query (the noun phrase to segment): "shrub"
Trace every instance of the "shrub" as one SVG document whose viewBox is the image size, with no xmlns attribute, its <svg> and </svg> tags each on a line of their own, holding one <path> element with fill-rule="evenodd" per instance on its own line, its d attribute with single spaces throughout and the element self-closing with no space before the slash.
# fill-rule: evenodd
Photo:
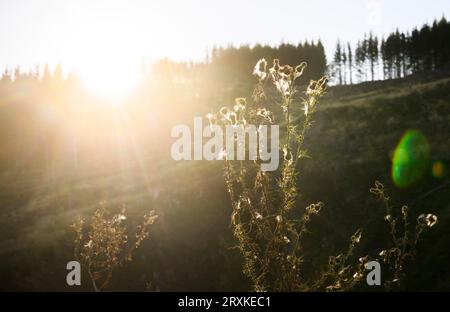
<svg viewBox="0 0 450 312">
<path fill-rule="evenodd" d="M 129 240 L 130 235 L 125 224 L 127 219 L 125 209 L 118 213 L 110 216 L 105 202 L 101 202 L 91 218 L 89 226 L 81 217 L 73 226 L 76 233 L 75 242 L 75 259 L 80 262 L 82 268 L 88 273 L 95 291 L 102 291 L 108 284 L 115 269 L 126 262 L 132 261 L 132 257 L 135 250 L 139 248 L 143 240 L 147 238 L 149 234 L 149 227 L 153 224 L 157 217 L 153 211 L 144 217 L 142 222 L 137 228 L 134 241 Z"/>
</svg>

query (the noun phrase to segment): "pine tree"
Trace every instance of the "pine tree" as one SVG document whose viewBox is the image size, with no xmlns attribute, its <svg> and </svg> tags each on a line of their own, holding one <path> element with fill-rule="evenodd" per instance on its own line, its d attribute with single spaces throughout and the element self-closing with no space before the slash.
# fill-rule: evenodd
<svg viewBox="0 0 450 312">
<path fill-rule="evenodd" d="M 344 85 L 347 84 L 347 54 L 345 49 L 343 46 L 342 51 L 342 65 L 343 77 L 343 81 Z"/>
<path fill-rule="evenodd" d="M 343 84 L 342 65 L 342 50 L 341 45 L 339 40 L 337 41 L 334 57 L 334 63 L 335 69 L 337 72 L 338 77 L 339 85 L 342 85 Z"/>
<path fill-rule="evenodd" d="M 317 67 L 315 76 L 314 79 L 318 79 L 324 75 L 327 67 L 327 62 L 325 50 L 323 45 L 320 39 L 319 38 L 316 49 L 317 50 L 316 57 L 317 63 L 316 67 Z"/>
<path fill-rule="evenodd" d="M 348 43 L 347 46 L 348 66 L 349 70 L 350 84 L 353 84 L 352 78 L 353 76 L 353 57 L 351 45 L 352 44 Z"/>
<path fill-rule="evenodd" d="M 374 81 L 375 79 L 375 68 L 378 62 L 379 51 L 378 44 L 378 38 L 371 33 L 370 32 L 369 37 L 367 43 L 367 51 L 370 64 L 371 80 Z"/>
<path fill-rule="evenodd" d="M 358 41 L 356 46 L 355 53 L 355 63 L 357 70 L 359 81 L 363 81 L 364 80 L 365 68 L 364 66 L 365 62 L 365 56 L 363 44 L 362 42 Z"/>
</svg>

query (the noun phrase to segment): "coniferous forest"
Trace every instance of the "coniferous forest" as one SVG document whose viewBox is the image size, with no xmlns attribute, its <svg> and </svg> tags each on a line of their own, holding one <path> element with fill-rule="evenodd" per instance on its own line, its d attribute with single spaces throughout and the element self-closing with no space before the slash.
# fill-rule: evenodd
<svg viewBox="0 0 450 312">
<path fill-rule="evenodd" d="M 421 27 L 404 32 L 396 31 L 384 37 L 380 38 L 370 33 L 352 47 L 349 43 L 337 43 L 333 60 L 334 73 L 338 84 L 351 84 L 355 82 L 394 79 L 398 79 L 412 75 L 434 71 L 441 71 L 449 67 L 449 46 L 448 39 L 450 35 L 450 26 L 448 21 L 444 18 L 435 21 L 430 25 L 426 24 Z"/>
</svg>

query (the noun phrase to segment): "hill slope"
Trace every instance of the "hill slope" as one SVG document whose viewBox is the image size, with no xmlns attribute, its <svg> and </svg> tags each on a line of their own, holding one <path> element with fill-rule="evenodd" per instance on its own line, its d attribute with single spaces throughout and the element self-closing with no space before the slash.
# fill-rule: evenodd
<svg viewBox="0 0 450 312">
<path fill-rule="evenodd" d="M 234 243 L 229 223 L 231 209 L 224 185 L 220 162 L 172 162 L 166 152 L 137 165 L 108 172 L 81 168 L 70 178 L 62 176 L 51 182 L 46 179 L 47 173 L 34 171 L 4 172 L 0 174 L 0 245 L 2 289 L 37 290 L 69 290 L 65 283 L 65 265 L 72 257 L 72 234 L 69 226 L 79 214 L 90 214 L 100 200 L 106 199 L 113 208 L 126 203 L 132 216 L 131 224 L 148 209 L 157 209 L 160 218 L 133 263 L 120 270 L 111 284 L 111 290 L 143 290 L 149 280 L 160 290 L 247 290 L 248 283 L 241 273 L 239 253 L 233 249 Z M 364 232 L 360 254 L 369 253 L 387 242 L 387 226 L 384 221 L 384 208 L 367 192 L 375 180 L 383 181 L 396 207 L 408 204 L 413 213 L 431 212 L 439 215 L 439 225 L 424 236 L 417 261 L 412 265 L 406 287 L 410 290 L 450 290 L 450 270 L 447 266 L 450 260 L 450 191 L 448 174 L 438 179 L 429 174 L 433 162 L 440 160 L 449 168 L 450 152 L 450 77 L 425 81 L 405 80 L 330 88 L 315 117 L 314 125 L 306 141 L 311 158 L 303 162 L 300 183 L 303 207 L 312 202 L 322 201 L 326 204 L 321 217 L 314 221 L 312 234 L 308 237 L 308 251 L 314 261 L 305 262 L 305 268 L 319 267 L 328 261 L 327 256 L 341 252 L 347 245 L 350 234 L 362 227 Z M 393 185 L 391 177 L 391 160 L 393 151 L 404 133 L 411 129 L 420 130 L 429 142 L 432 162 L 425 177 L 409 188 L 401 189 Z M 86 282 L 82 287 L 89 290 L 89 286 Z"/>
</svg>

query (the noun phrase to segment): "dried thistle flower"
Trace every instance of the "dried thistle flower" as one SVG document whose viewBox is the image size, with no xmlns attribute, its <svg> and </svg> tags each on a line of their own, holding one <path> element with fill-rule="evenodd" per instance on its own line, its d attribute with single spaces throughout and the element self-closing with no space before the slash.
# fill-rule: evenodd
<svg viewBox="0 0 450 312">
<path fill-rule="evenodd" d="M 267 75 L 267 61 L 263 58 L 257 62 L 254 68 L 253 74 L 258 77 L 259 81 L 262 81 L 266 79 Z"/>
<path fill-rule="evenodd" d="M 240 112 L 245 110 L 246 108 L 246 99 L 244 98 L 236 98 L 235 101 L 234 109 L 236 112 Z"/>
<path fill-rule="evenodd" d="M 284 77 L 280 77 L 282 78 L 277 79 L 274 83 L 278 91 L 284 96 L 288 96 L 290 93 L 291 82 L 288 78 Z"/>
<path fill-rule="evenodd" d="M 319 98 L 323 95 L 326 90 L 326 87 L 328 82 L 328 78 L 324 77 L 317 81 L 311 80 L 306 92 L 307 98 L 304 102 L 304 108 L 305 115 L 307 115 L 312 111 L 314 110 Z"/>
<path fill-rule="evenodd" d="M 273 61 L 273 65 L 269 70 L 269 74 L 270 72 L 273 81 L 276 81 L 278 78 L 280 66 L 279 60 L 278 59 L 274 59 Z"/>
<path fill-rule="evenodd" d="M 256 111 L 256 115 L 262 117 L 264 121 L 265 121 L 269 123 L 273 123 L 274 120 L 273 113 L 265 108 L 261 108 Z"/>
<path fill-rule="evenodd" d="M 294 75 L 295 79 L 301 76 L 302 76 L 304 70 L 307 66 L 307 63 L 306 62 L 302 62 L 302 63 L 296 66 L 295 69 L 295 73 L 294 71 L 295 77 Z"/>
<path fill-rule="evenodd" d="M 436 215 L 432 214 L 423 214 L 418 217 L 418 221 L 423 224 L 430 228 L 434 226 L 438 221 L 438 219 Z"/>
</svg>

